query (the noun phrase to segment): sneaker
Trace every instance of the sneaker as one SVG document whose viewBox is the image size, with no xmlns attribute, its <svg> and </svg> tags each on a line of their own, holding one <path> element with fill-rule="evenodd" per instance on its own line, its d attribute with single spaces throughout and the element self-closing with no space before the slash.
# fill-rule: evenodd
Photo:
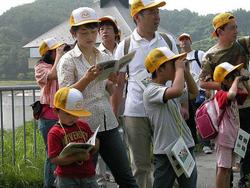
<svg viewBox="0 0 250 188">
<path fill-rule="evenodd" d="M 203 149 L 202 149 L 205 154 L 212 154 L 212 151 L 210 147 L 208 146 L 204 146 Z"/>
<path fill-rule="evenodd" d="M 239 173 L 240 171 L 240 165 L 237 161 L 234 166 L 232 168 L 233 173 Z"/>
</svg>

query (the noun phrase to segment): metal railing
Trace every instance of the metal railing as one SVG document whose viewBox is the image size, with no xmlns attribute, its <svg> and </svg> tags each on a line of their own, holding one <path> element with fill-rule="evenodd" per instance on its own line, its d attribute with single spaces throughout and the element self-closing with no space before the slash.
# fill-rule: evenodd
<svg viewBox="0 0 250 188">
<path fill-rule="evenodd" d="M 27 114 L 26 111 L 26 107 L 36 100 L 36 90 L 40 90 L 41 89 L 37 86 L 33 85 L 27 85 L 23 86 L 0 86 L 0 112 L 1 134 L 1 163 L 4 164 L 4 130 L 10 128 L 11 128 L 12 134 L 12 162 L 14 166 L 16 162 L 16 137 L 15 130 L 17 127 L 15 120 L 15 115 L 19 115 L 20 119 L 20 123 L 21 121 L 23 126 L 24 149 L 24 160 L 26 161 L 27 157 L 27 153 L 26 132 L 26 123 L 27 119 L 26 118 Z M 34 155 L 36 158 L 37 154 L 37 143 L 36 126 L 32 126 L 34 127 Z M 15 104 L 17 97 L 18 94 L 18 99 L 22 104 L 21 103 L 22 108 L 22 112 L 20 111 L 18 112 Z M 10 111 L 6 111 L 5 105 L 10 105 L 5 103 L 11 103 L 11 106 L 12 107 L 8 110 Z M 28 93 L 30 99 L 31 96 L 31 103 L 27 104 L 26 99 Z M 9 120 L 7 116 L 11 111 L 11 121 Z M 11 123 L 10 127 L 6 127 L 6 122 Z M 35 120 L 33 120 L 33 124 L 37 124 Z M 29 114 L 30 118 L 33 115 Z"/>
</svg>

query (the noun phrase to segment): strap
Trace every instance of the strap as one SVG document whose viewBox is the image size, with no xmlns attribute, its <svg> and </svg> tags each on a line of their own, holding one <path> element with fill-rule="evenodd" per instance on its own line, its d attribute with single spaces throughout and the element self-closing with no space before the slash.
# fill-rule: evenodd
<svg viewBox="0 0 250 188">
<path fill-rule="evenodd" d="M 196 61 L 200 68 L 201 68 L 201 64 L 199 60 L 198 54 L 198 50 L 195 50 L 194 55 Z"/>
<path fill-rule="evenodd" d="M 129 50 L 130 44 L 131 39 L 129 35 L 128 37 L 125 38 L 124 45 L 124 55 L 127 55 Z"/>
<path fill-rule="evenodd" d="M 129 36 L 125 38 L 124 45 L 124 55 L 127 55 L 129 50 L 131 40 L 130 36 Z M 126 68 L 126 72 L 127 76 L 126 76 L 128 80 L 129 72 L 129 67 L 127 64 Z M 127 95 L 128 89 L 128 82 L 126 82 L 125 91 L 125 95 Z"/>
<path fill-rule="evenodd" d="M 172 49 L 173 51 L 173 47 L 172 42 L 166 33 L 160 32 L 159 33 L 164 40 L 168 45 L 171 51 Z"/>
</svg>

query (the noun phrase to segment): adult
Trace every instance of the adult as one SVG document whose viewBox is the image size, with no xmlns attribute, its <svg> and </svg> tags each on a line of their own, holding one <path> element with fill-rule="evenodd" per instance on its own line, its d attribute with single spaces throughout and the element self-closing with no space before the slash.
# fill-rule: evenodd
<svg viewBox="0 0 250 188">
<path fill-rule="evenodd" d="M 153 48 L 166 46 L 170 48 L 174 53 L 178 53 L 175 41 L 170 35 L 166 35 L 167 41 L 157 30 L 160 22 L 159 7 L 166 5 L 165 1 L 141 0 L 133 0 L 130 9 L 131 16 L 136 24 L 136 28 L 130 36 L 119 44 L 116 51 L 115 58 L 118 59 L 122 57 L 125 53 L 136 50 L 135 58 L 130 62 L 127 70 L 125 69 L 120 73 L 118 83 L 118 90 L 117 95 L 113 95 L 115 102 L 113 103 L 116 110 L 119 109 L 119 104 L 122 100 L 126 71 L 128 75 L 127 90 L 124 113 L 125 129 L 126 131 L 131 159 L 133 173 L 140 188 L 152 188 L 152 166 L 151 161 L 152 129 L 143 104 L 143 90 L 136 81 L 138 75 L 147 72 L 144 66 L 144 62 L 147 55 Z"/>
<path fill-rule="evenodd" d="M 101 42 L 99 46 L 98 45 L 98 50 L 109 55 L 112 59 L 113 57 L 119 41 L 119 31 L 116 19 L 113 17 L 108 15 L 100 18 L 98 19 L 100 20 L 98 32 L 100 36 L 101 40 Z M 112 174 L 111 175 L 110 170 L 107 169 L 105 164 L 103 160 L 99 157 L 98 156 L 97 171 L 96 170 L 98 176 L 99 176 L 97 180 L 99 185 L 105 186 L 107 185 L 107 181 L 111 181 L 112 183 L 113 179 Z M 113 81 L 107 81 L 111 83 L 109 83 L 111 94 L 113 94 L 114 90 L 113 88 L 117 86 L 111 82 Z M 112 100 L 111 96 L 109 100 Z M 110 101 L 111 103 L 112 105 L 112 101 Z"/>
<path fill-rule="evenodd" d="M 101 43 L 98 48 L 101 52 L 103 52 L 107 54 L 111 57 L 113 57 L 115 53 L 115 51 L 117 47 L 117 43 L 119 43 L 119 30 L 116 19 L 113 17 L 108 15 L 100 18 L 98 19 L 101 21 L 99 27 L 98 32 L 101 38 Z"/>
<path fill-rule="evenodd" d="M 100 72 L 96 65 L 100 62 L 111 59 L 105 54 L 100 52 L 95 46 L 98 30 L 99 22 L 95 10 L 87 7 L 80 7 L 80 8 L 73 10 L 70 19 L 70 31 L 72 35 L 76 40 L 76 46 L 62 57 L 58 65 L 58 78 L 60 87 L 69 86 L 73 87 L 81 91 L 85 97 L 84 104 L 93 114 L 87 120 L 94 131 L 99 125 L 100 127 L 97 136 L 100 142 L 100 148 L 99 152 L 101 156 L 110 169 L 118 185 L 123 188 L 131 188 L 138 187 L 132 173 L 126 153 L 125 149 L 118 131 L 118 123 L 110 105 L 109 100 L 106 94 L 106 80 L 102 81 L 96 80 Z M 90 74 L 91 79 L 87 79 L 84 74 Z"/>
<path fill-rule="evenodd" d="M 35 66 L 35 78 L 37 83 L 40 87 L 40 101 L 43 107 L 42 112 L 38 121 L 38 127 L 42 135 L 45 144 L 46 150 L 46 157 L 44 165 L 44 187 L 49 188 L 53 186 L 55 180 L 54 175 L 55 166 L 49 160 L 47 156 L 47 137 L 48 133 L 51 128 L 58 120 L 58 116 L 54 113 L 53 106 L 53 102 L 54 96 L 58 88 L 57 76 L 56 67 L 61 57 L 64 53 L 63 49 L 65 45 L 63 45 L 54 38 L 49 38 L 44 40 L 43 40 L 39 47 L 39 51 L 41 58 Z"/>
<path fill-rule="evenodd" d="M 198 87 L 199 85 L 199 77 L 201 70 L 202 62 L 202 58 L 204 54 L 205 53 L 201 50 L 193 50 L 192 47 L 192 37 L 187 33 L 182 33 L 178 38 L 180 47 L 182 52 L 186 52 L 188 54 L 187 55 L 186 59 L 190 66 L 190 71 L 197 85 Z M 198 138 L 197 134 L 195 121 L 194 116 L 197 108 L 205 99 L 205 91 L 199 88 L 199 94 L 197 98 L 198 99 L 191 100 L 189 97 L 188 104 L 189 114 L 188 118 L 186 122 L 190 129 L 195 143 L 198 143 Z M 202 151 L 206 154 L 211 154 L 212 152 L 210 141 L 206 141 L 202 140 L 203 147 Z"/>
<path fill-rule="evenodd" d="M 237 24 L 236 19 L 234 15 L 230 13 L 220 13 L 213 18 L 213 26 L 214 30 L 212 36 L 217 38 L 218 42 L 206 52 L 203 59 L 203 63 L 202 70 L 200 76 L 200 87 L 211 90 L 220 90 L 220 83 L 213 81 L 213 72 L 216 66 L 224 62 L 228 62 L 234 66 L 243 63 L 245 69 L 243 69 L 242 74 L 250 75 L 248 71 L 247 71 L 249 63 L 250 45 L 250 37 L 246 36 L 237 38 L 238 31 L 237 30 Z M 249 120 L 250 112 L 250 100 L 249 98 L 245 101 L 244 105 L 239 107 L 240 121 L 240 127 L 247 132 L 250 133 L 250 118 Z M 241 178 L 239 184 L 240 187 L 246 187 L 247 177 L 250 173 L 250 144 L 249 142 L 245 157 L 241 161 Z"/>
</svg>

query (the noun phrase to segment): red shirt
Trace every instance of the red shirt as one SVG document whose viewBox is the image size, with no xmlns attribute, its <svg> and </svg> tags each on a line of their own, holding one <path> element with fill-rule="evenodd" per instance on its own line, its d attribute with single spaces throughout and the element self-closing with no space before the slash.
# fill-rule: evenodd
<svg viewBox="0 0 250 188">
<path fill-rule="evenodd" d="M 66 145 L 66 140 L 68 140 L 68 142 L 81 142 L 85 143 L 92 135 L 93 133 L 87 123 L 79 120 L 74 125 L 70 126 L 63 125 L 63 129 L 61 126 L 57 124 L 52 127 L 48 134 L 48 156 L 49 158 L 53 158 L 59 155 L 62 150 Z M 92 157 L 90 157 L 90 159 L 81 164 L 76 163 L 76 162 L 69 165 L 65 165 L 63 166 L 57 165 L 56 169 L 55 171 L 57 176 L 60 176 L 72 178 L 86 178 L 91 177 L 95 175 L 95 165 L 94 165 Z M 66 136 L 65 134 L 66 131 Z"/>
</svg>

